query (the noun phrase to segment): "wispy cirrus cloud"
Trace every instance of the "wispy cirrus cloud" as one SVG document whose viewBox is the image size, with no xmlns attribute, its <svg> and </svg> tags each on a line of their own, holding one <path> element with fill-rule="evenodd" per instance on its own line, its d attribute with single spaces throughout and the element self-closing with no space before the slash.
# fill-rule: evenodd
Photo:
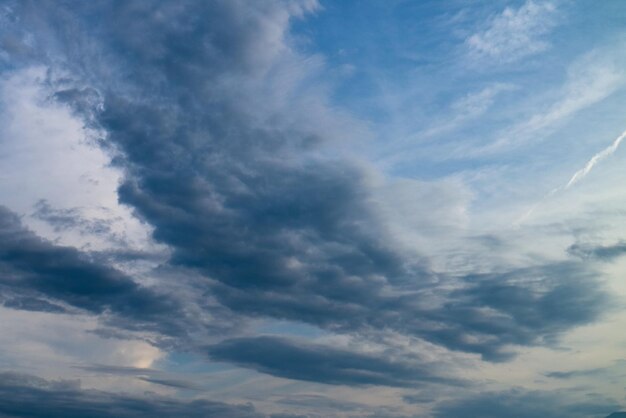
<svg viewBox="0 0 626 418">
<path fill-rule="evenodd" d="M 466 38 L 465 44 L 468 49 L 468 58 L 475 63 L 509 64 L 524 58 L 547 50 L 550 46 L 550 42 L 544 38 L 558 23 L 558 12 L 556 4 L 552 2 L 528 0 L 518 8 L 507 7 L 500 13 L 490 18 L 485 27 Z"/>
</svg>

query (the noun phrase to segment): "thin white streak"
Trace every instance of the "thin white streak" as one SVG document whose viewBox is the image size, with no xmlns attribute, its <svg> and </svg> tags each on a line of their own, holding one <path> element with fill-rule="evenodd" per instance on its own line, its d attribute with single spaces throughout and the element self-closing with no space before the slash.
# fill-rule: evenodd
<svg viewBox="0 0 626 418">
<path fill-rule="evenodd" d="M 613 154 L 617 150 L 621 143 L 626 137 L 626 131 L 624 131 L 611 145 L 595 155 L 590 159 L 584 168 L 575 173 L 567 184 L 564 188 L 565 190 L 569 188 L 584 178 L 593 168 L 599 162 Z"/>
<path fill-rule="evenodd" d="M 582 169 L 578 170 L 571 178 L 568 183 L 564 186 L 559 187 L 552 190 L 548 193 L 538 202 L 530 208 L 527 212 L 514 222 L 514 226 L 519 226 L 530 217 L 537 208 L 545 201 L 556 194 L 562 191 L 567 190 L 587 176 L 592 169 L 600 162 L 611 155 L 616 152 L 622 142 L 626 137 L 626 130 L 621 135 L 616 138 L 611 145 L 593 156 Z"/>
</svg>

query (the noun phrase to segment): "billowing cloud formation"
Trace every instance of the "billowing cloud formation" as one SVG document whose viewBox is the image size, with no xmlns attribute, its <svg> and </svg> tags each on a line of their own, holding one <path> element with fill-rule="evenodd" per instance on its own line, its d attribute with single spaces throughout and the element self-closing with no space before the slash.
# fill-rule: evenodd
<svg viewBox="0 0 626 418">
<path fill-rule="evenodd" d="M 501 360 L 511 356 L 503 348 L 507 345 L 551 344 L 559 334 L 573 326 L 587 323 L 597 318 L 611 306 L 610 299 L 595 277 L 595 273 L 582 263 L 564 262 L 494 274 L 474 275 L 463 278 L 469 284 L 462 289 L 452 292 L 442 309 L 434 313 L 434 318 L 447 325 L 432 332 L 431 339 L 450 347 L 472 352 L 480 352 L 486 359 Z"/>
<path fill-rule="evenodd" d="M 546 217 L 509 229 L 510 219 L 533 194 L 542 193 L 536 155 L 519 156 L 516 150 L 553 141 L 542 137 L 564 111 L 609 98 L 595 90 L 597 78 L 617 91 L 621 74 L 612 60 L 578 59 L 571 65 L 552 65 L 549 83 L 524 74 L 543 63 L 524 59 L 566 42 L 549 37 L 560 18 L 561 3 L 530 1 L 504 6 L 393 4 L 393 15 L 428 12 L 427 25 L 438 25 L 439 40 L 420 40 L 405 65 L 415 69 L 389 68 L 375 77 L 365 75 L 366 50 L 320 51 L 308 45 L 309 21 L 294 23 L 324 9 L 316 0 L 93 0 L 0 0 L 0 112 L 11 128 L 0 131 L 0 159 L 13 162 L 0 176 L 8 209 L 0 206 L 0 303 L 9 316 L 0 348 L 0 360 L 13 370 L 24 370 L 27 363 L 42 376 L 80 379 L 85 386 L 9 373 L 0 374 L 0 416 L 208 416 L 273 418 L 454 416 L 601 416 L 619 408 L 607 396 L 617 396 L 609 386 L 620 374 L 609 370 L 620 342 L 590 349 L 587 335 L 608 334 L 603 326 L 583 327 L 609 314 L 610 323 L 622 325 L 626 318 L 614 309 L 623 288 L 617 281 L 604 285 L 623 266 L 615 260 L 626 251 L 617 228 L 607 238 L 586 225 L 587 213 L 574 223 L 566 218 L 573 187 L 558 196 L 565 204 Z M 93 167 L 111 163 L 107 170 L 75 171 L 85 187 L 70 191 L 82 199 L 65 199 L 64 189 L 45 194 L 64 156 L 81 143 L 71 159 Z M 416 167 L 379 165 L 379 149 L 403 142 Z M 371 99 L 411 110 L 359 120 Z M 605 397 L 577 391 L 555 389 L 603 379 Z M 37 146 L 48 133 L 58 139 L 58 155 Z M 383 90 L 348 99 L 342 95 L 369 87 L 370 82 Z M 44 170 L 16 171 L 39 160 L 57 161 Z M 110 388 L 135 393 L 148 390 L 180 396 L 113 394 Z M 334 96 L 333 77 L 354 77 Z M 30 197 L 11 200 L 26 177 Z M 396 70 L 401 77 L 387 90 L 383 76 Z M 545 148 L 545 159 L 563 151 L 563 143 Z M 10 156 L 25 136 L 30 140 L 17 159 Z M 99 158 L 80 158 L 92 146 Z M 583 364 L 596 354 L 603 363 Z M 393 98 L 411 80 L 417 84 Z M 37 120 L 55 121 L 40 130 Z M 335 71 L 344 61 L 353 70 Z M 92 194 L 98 181 L 108 186 Z M 549 87 L 564 76 L 562 88 Z M 529 146 L 508 146 L 519 139 Z M 487 21 L 468 22 L 479 14 Z"/>
<path fill-rule="evenodd" d="M 449 349 L 479 354 L 490 361 L 510 358 L 512 345 L 550 344 L 561 332 L 596 319 L 606 308 L 606 296 L 592 271 L 576 263 L 549 264 L 497 273 L 455 276 L 434 272 L 419 256 L 401 252 L 370 209 L 369 169 L 346 158 L 325 156 L 328 144 L 338 145 L 349 132 L 319 96 L 307 90 L 307 78 L 312 76 L 311 63 L 293 49 L 287 31 L 290 20 L 316 8 L 315 1 L 243 1 L 183 1 L 178 2 L 111 1 L 11 2 L 11 13 L 38 31 L 36 41 L 24 42 L 22 58 L 51 65 L 48 82 L 55 98 L 70 105 L 90 126 L 103 132 L 102 144 L 115 155 L 114 161 L 126 173 L 118 197 L 154 228 L 154 238 L 173 250 L 168 266 L 190 269 L 203 276 L 194 286 L 240 315 L 269 317 L 307 323 L 339 333 L 369 335 L 385 329 L 434 343 Z M 73 249 L 52 247 L 15 226 L 16 221 L 6 214 L 6 224 L 27 238 L 7 241 L 20 255 L 4 262 L 21 279 L 10 283 L 98 314 L 108 310 L 141 323 L 173 311 L 172 305 L 113 270 L 87 262 Z M 350 375 L 320 377 L 311 370 L 292 372 L 268 365 L 271 350 L 253 361 L 215 349 L 225 359 L 282 376 L 333 383 L 358 380 Z M 319 350 L 267 339 L 260 341 L 301 356 L 320 356 Z M 72 265 L 62 277 L 48 259 L 53 256 Z M 404 385 L 407 378 L 383 377 L 364 383 Z M 330 350 L 331 364 L 341 365 L 345 353 Z M 42 266 L 26 275 L 26 265 Z M 243 349 L 245 340 L 238 340 L 234 348 Z M 80 280 L 87 273 L 97 279 Z"/>
</svg>

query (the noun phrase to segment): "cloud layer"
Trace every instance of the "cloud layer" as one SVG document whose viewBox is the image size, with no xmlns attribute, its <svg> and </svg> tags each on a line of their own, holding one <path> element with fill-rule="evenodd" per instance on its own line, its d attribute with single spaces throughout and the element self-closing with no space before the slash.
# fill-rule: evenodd
<svg viewBox="0 0 626 418">
<path fill-rule="evenodd" d="M 335 104 L 326 78 L 332 58 L 309 52 L 296 26 L 324 9 L 317 1 L 307 0 L 113 1 L 42 1 L 2 1 L 0 40 L 1 70 L 11 75 L 43 67 L 37 82 L 47 101 L 68 110 L 120 174 L 117 198 L 150 233 L 149 248 L 131 248 L 109 219 L 85 216 L 76 206 L 57 207 L 42 196 L 27 215 L 0 206 L 0 302 L 9 309 L 98 320 L 101 338 L 143 338 L 168 353 L 169 368 L 199 359 L 235 381 L 261 377 L 270 389 L 290 380 L 305 388 L 334 387 L 339 391 L 379 389 L 385 401 L 406 399 L 405 405 L 384 413 L 401 415 L 404 407 L 425 404 L 407 391 L 419 388 L 455 397 L 431 406 L 434 416 L 503 416 L 516 409 L 518 416 L 562 416 L 603 411 L 595 401 L 569 405 L 560 393 L 472 391 L 466 376 L 533 351 L 557 347 L 567 333 L 613 314 L 618 304 L 602 276 L 624 250 L 622 240 L 614 245 L 573 244 L 559 235 L 558 250 L 535 229 L 492 231 L 498 226 L 472 224 L 471 211 L 481 209 L 463 176 L 475 167 L 459 166 L 455 176 L 441 175 L 438 181 L 393 178 L 356 149 L 372 139 L 367 124 Z M 203 400 L 183 401 L 156 395 L 150 399 L 92 390 L 16 374 L 5 374 L 0 412 L 10 416 L 23 409 L 35 416 L 48 409 L 53 416 L 147 416 L 160 411 L 162 415 L 256 417 L 271 416 L 237 400 L 256 399 L 272 412 L 265 399 L 242 390 L 234 397 L 230 386 L 217 394 L 235 398 L 234 405 Z M 482 29 L 461 41 L 471 59 L 492 65 L 517 63 L 549 48 L 549 32 L 556 28 L 556 4 L 529 1 L 517 8 L 507 7 L 475 27 Z M 445 106 L 459 116 L 425 131 L 429 138 L 446 135 L 497 111 L 495 102 L 510 100 L 522 89 L 508 81 L 480 80 Z M 169 393 L 202 391 L 203 386 L 151 370 L 82 364 L 72 369 L 117 377 L 130 377 Z M 46 239 L 42 222 L 52 233 L 105 236 L 111 247 L 97 252 Z M 511 123 L 523 135 L 530 136 L 561 117 L 534 111 L 529 123 Z M 580 181 L 597 161 L 617 151 L 621 137 L 612 145 L 569 183 Z M 575 94 L 545 108 L 559 110 L 581 98 Z M 498 218 L 507 209 L 498 207 L 484 216 Z M 476 156 L 485 146 L 463 143 Z M 304 390 L 292 399 L 319 399 Z M 479 385 L 489 387 L 488 378 L 479 378 Z"/>
</svg>

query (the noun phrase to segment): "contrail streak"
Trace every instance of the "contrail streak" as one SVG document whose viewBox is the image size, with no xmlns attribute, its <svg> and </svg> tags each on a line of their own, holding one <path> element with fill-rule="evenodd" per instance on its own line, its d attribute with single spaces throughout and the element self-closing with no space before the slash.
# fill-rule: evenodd
<svg viewBox="0 0 626 418">
<path fill-rule="evenodd" d="M 595 155 L 589 160 L 585 167 L 580 170 L 573 175 L 569 182 L 565 185 L 564 189 L 567 189 L 578 182 L 588 174 L 592 170 L 595 165 L 604 159 L 611 155 L 617 150 L 621 143 L 626 137 L 626 131 L 624 131 L 611 145 Z"/>
<path fill-rule="evenodd" d="M 626 137 L 626 130 L 621 135 L 616 138 L 611 145 L 596 154 L 589 160 L 585 166 L 574 174 L 566 185 L 553 189 L 523 215 L 519 219 L 514 222 L 514 225 L 518 226 L 531 216 L 534 211 L 546 200 L 561 191 L 566 190 L 583 179 L 598 163 L 611 155 L 617 150 L 622 142 Z"/>
</svg>

